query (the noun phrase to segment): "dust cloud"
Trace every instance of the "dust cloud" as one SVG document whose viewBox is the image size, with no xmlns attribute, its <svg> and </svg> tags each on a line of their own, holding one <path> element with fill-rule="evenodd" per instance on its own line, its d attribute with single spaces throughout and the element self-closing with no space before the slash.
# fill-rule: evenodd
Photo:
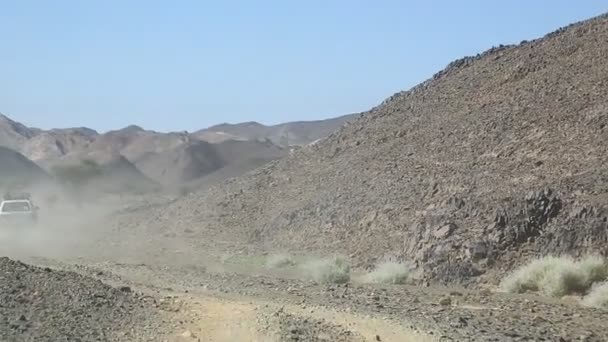
<svg viewBox="0 0 608 342">
<path fill-rule="evenodd" d="M 33 203 L 39 207 L 37 223 L 15 225 L 8 222 L 0 222 L 0 255 L 16 258 L 25 258 L 34 257 L 58 259 L 72 259 L 96 252 L 95 242 L 110 233 L 110 226 L 105 224 L 110 214 L 121 206 L 120 200 L 106 196 L 100 197 L 88 196 L 76 198 L 64 192 L 41 187 L 39 188 L 28 189 L 27 193 L 31 194 Z"/>
</svg>

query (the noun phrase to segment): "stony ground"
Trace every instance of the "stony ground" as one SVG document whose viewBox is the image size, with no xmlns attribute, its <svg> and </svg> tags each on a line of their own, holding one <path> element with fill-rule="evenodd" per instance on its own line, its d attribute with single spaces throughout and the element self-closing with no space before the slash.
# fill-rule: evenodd
<svg viewBox="0 0 608 342">
<path fill-rule="evenodd" d="M 102 224 L 106 215 L 94 215 L 86 206 L 80 209 L 86 215 L 59 222 L 15 235 L 0 234 L 0 251 L 29 263 L 67 272 L 51 271 L 2 259 L 2 282 L 10 285 L 0 290 L 1 338 L 16 341 L 66 341 L 70 335 L 83 341 L 94 340 L 96 335 L 100 341 L 157 341 L 163 333 L 168 341 L 357 341 L 460 341 L 608 341 L 605 323 L 608 312 L 581 307 L 578 303 L 548 300 L 532 296 L 513 296 L 463 288 L 430 286 L 382 286 L 359 283 L 356 274 L 351 283 L 340 285 L 320 284 L 310 280 L 296 268 L 275 270 L 265 267 L 265 255 L 246 254 L 252 251 L 211 239 L 204 250 L 189 237 L 173 235 L 170 231 L 139 230 Z M 145 201 L 150 208 L 167 205 L 160 201 Z"/>
<path fill-rule="evenodd" d="M 0 261 L 0 283 L 2 287 L 0 294 L 0 341 L 153 341 L 167 333 L 163 328 L 161 315 L 154 309 L 150 302 L 127 287 L 113 288 L 96 280 L 76 273 L 59 271 L 31 266 L 2 257 Z"/>
<path fill-rule="evenodd" d="M 583 307 L 573 302 L 557 301 L 531 296 L 514 296 L 495 293 L 486 290 L 431 286 L 379 286 L 360 283 L 356 273 L 351 283 L 343 285 L 318 284 L 308 279 L 297 267 L 276 270 L 265 267 L 265 255 L 254 255 L 244 246 L 240 248 L 211 239 L 206 249 L 198 249 L 199 243 L 192 243 L 193 236 L 177 236 L 168 231 L 141 230 L 100 224 L 90 225 L 95 220 L 104 220 L 102 215 L 95 216 L 83 207 L 87 222 L 76 219 L 50 225 L 47 232 L 34 230 L 16 236 L 0 235 L 0 247 L 3 252 L 33 264 L 76 273 L 62 273 L 11 263 L 27 270 L 21 278 L 24 283 L 34 285 L 26 293 L 34 293 L 36 284 L 58 290 L 67 284 L 74 284 L 68 292 L 46 293 L 45 299 L 55 304 L 58 310 L 50 312 L 62 319 L 52 325 L 83 326 L 83 332 L 103 331 L 109 325 L 114 326 L 115 322 L 103 318 L 118 317 L 117 330 L 135 331 L 144 334 L 167 330 L 171 341 L 344 341 L 410 341 L 608 341 L 604 323 L 608 312 Z M 96 292 L 104 293 L 112 304 L 124 299 L 127 306 L 107 307 L 108 311 L 95 311 L 89 320 L 78 321 L 62 315 L 74 305 L 88 307 L 96 304 Z M 13 302 L 21 300 L 18 295 L 6 291 L 1 294 Z M 30 310 L 45 315 L 36 302 L 26 303 Z M 22 312 L 12 309 L 3 316 L 19 319 Z M 162 317 L 157 329 L 149 330 L 149 321 Z M 164 202 L 146 201 L 148 208 L 162 207 Z M 41 322 L 43 315 L 26 319 Z M 119 291 L 124 286 L 131 288 L 131 293 Z M 92 279 L 97 279 L 114 287 L 110 288 Z M 48 278 L 29 280 L 41 274 Z M 75 298 L 69 291 L 82 295 Z M 114 340 L 133 341 L 123 337 Z"/>
<path fill-rule="evenodd" d="M 372 341 L 378 336 L 381 341 L 403 341 L 404 336 L 413 341 L 604 341 L 608 339 L 605 323 L 608 312 L 583 307 L 574 302 L 552 300 L 531 296 L 515 296 L 483 291 L 474 291 L 436 287 L 384 286 L 353 283 L 341 285 L 318 284 L 313 281 L 284 277 L 279 274 L 255 275 L 232 271 L 230 265 L 220 271 L 216 266 L 193 268 L 160 267 L 151 265 L 105 262 L 79 266 L 56 265 L 99 277 L 110 283 L 146 289 L 158 295 L 171 295 L 174 301 L 187 303 L 206 298 L 220 298 L 243 301 L 255 307 L 256 331 L 269 334 L 277 341 Z M 342 316 L 360 317 L 360 321 L 371 322 L 375 320 L 400 328 L 389 330 L 386 326 L 356 327 L 355 319 L 339 321 Z M 197 334 L 196 328 L 182 325 L 181 330 L 191 329 Z M 316 315 L 325 312 L 322 317 Z"/>
</svg>

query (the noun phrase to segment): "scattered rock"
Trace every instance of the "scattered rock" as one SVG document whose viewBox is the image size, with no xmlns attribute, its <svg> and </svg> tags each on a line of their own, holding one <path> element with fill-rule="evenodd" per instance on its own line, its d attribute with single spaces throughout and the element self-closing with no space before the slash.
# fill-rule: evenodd
<svg viewBox="0 0 608 342">
<path fill-rule="evenodd" d="M 455 231 L 457 227 L 454 223 L 450 223 L 441 227 L 433 232 L 433 236 L 438 239 L 443 239 L 448 237 Z"/>
<path fill-rule="evenodd" d="M 439 304 L 442 306 L 450 306 L 452 303 L 452 301 L 450 297 L 444 297 L 439 300 Z"/>
<path fill-rule="evenodd" d="M 181 334 L 181 337 L 185 338 L 194 339 L 196 338 L 196 335 L 192 332 L 189 330 L 187 330 Z"/>
<path fill-rule="evenodd" d="M 94 340 L 113 341 L 125 341 L 125 334 L 133 331 L 139 331 L 138 340 L 152 339 L 164 336 L 168 331 L 161 331 L 164 327 L 160 317 L 151 304 L 125 292 L 123 288 L 113 288 L 99 281 L 73 272 L 55 271 L 48 268 L 40 268 L 2 257 L 0 261 L 0 280 L 2 287 L 0 294 L 0 341 L 28 341 L 37 340 L 64 341 L 67 335 L 73 340 L 90 341 Z M 12 322 L 1 317 L 15 317 Z M 126 340 L 136 340 L 127 336 Z"/>
</svg>

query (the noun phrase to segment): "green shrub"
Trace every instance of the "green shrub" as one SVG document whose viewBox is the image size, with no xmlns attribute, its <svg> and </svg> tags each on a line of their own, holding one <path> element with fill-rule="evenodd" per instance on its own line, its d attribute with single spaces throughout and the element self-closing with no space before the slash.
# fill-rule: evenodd
<svg viewBox="0 0 608 342">
<path fill-rule="evenodd" d="M 412 276 L 411 272 L 412 268 L 410 264 L 392 261 L 387 261 L 377 265 L 374 270 L 367 274 L 364 279 L 367 282 L 372 283 L 395 284 L 405 284 L 411 281 Z"/>
<path fill-rule="evenodd" d="M 335 283 L 337 284 L 346 283 L 350 281 L 351 268 L 349 263 L 345 258 L 339 257 L 334 257 L 329 259 L 321 259 L 310 261 L 303 266 L 304 271 L 313 279 L 321 283 Z"/>
</svg>

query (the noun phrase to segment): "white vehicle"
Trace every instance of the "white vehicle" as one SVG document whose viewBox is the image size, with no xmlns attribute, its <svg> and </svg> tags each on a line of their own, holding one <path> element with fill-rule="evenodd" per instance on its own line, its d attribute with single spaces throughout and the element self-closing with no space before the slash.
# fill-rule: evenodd
<svg viewBox="0 0 608 342">
<path fill-rule="evenodd" d="M 12 199 L 10 200 L 5 200 L 0 203 L 0 225 L 9 225 L 34 224 L 37 220 L 37 207 L 33 205 L 31 201 L 27 199 Z"/>
</svg>

